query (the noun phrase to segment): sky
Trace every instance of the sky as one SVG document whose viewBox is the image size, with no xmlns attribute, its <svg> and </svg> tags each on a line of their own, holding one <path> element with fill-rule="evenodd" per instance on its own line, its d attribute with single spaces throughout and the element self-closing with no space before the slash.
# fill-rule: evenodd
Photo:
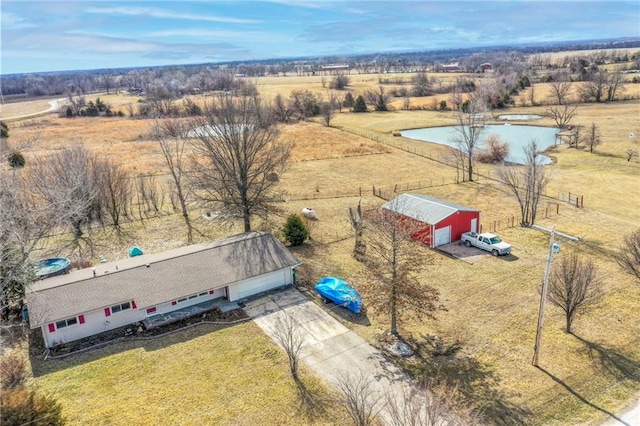
<svg viewBox="0 0 640 426">
<path fill-rule="evenodd" d="M 640 37 L 640 1 L 551 0 L 471 1 L 318 0 L 222 1 L 157 1 L 83 0 L 59 1 L 1 0 L 0 74 L 205 63 L 278 58 L 311 57 L 365 53 L 438 50 L 442 49 L 627 37 Z"/>
</svg>

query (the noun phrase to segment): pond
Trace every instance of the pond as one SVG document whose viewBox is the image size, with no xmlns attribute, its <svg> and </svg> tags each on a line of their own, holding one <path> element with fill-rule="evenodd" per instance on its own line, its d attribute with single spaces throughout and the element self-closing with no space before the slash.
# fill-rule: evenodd
<svg viewBox="0 0 640 426">
<path fill-rule="evenodd" d="M 479 146 L 481 150 L 485 142 L 490 135 L 497 135 L 501 142 L 506 142 L 509 146 L 509 155 L 507 160 L 514 163 L 524 164 L 526 161 L 524 149 L 532 140 L 536 139 L 540 151 L 544 151 L 549 147 L 561 142 L 562 141 L 556 140 L 556 134 L 561 130 L 558 128 L 537 126 L 517 125 L 504 124 L 506 125 L 486 125 L 481 133 Z M 407 130 L 401 131 L 401 135 L 411 139 L 435 143 L 452 147 L 456 147 L 455 141 L 459 136 L 456 126 L 446 126 L 442 127 L 436 127 Z M 552 159 L 546 156 L 541 156 L 542 164 L 552 164 Z"/>
</svg>

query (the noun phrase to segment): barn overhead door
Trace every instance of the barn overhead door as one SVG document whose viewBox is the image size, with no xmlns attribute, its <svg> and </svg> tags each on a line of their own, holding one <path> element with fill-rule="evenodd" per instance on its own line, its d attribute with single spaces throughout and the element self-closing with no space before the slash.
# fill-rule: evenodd
<svg viewBox="0 0 640 426">
<path fill-rule="evenodd" d="M 287 270 L 279 270 L 262 276 L 249 279 L 237 284 L 238 288 L 238 298 L 241 299 L 286 285 L 288 282 L 285 277 Z"/>
<path fill-rule="evenodd" d="M 447 226 L 447 227 L 435 230 L 435 242 L 434 246 L 438 246 L 450 243 L 451 235 L 451 226 Z"/>
</svg>

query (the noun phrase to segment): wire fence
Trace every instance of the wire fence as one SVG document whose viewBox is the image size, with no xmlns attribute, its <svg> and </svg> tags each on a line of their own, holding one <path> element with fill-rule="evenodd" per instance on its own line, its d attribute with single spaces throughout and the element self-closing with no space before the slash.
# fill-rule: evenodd
<svg viewBox="0 0 640 426">
<path fill-rule="evenodd" d="M 565 202 L 574 206 L 578 208 L 584 208 L 584 197 L 583 195 L 573 194 L 570 192 L 566 193 L 560 192 L 558 195 L 558 200 Z"/>
<path fill-rule="evenodd" d="M 355 129 L 341 128 L 341 130 L 350 133 L 387 145 L 424 158 L 458 169 L 460 165 L 456 158 L 450 154 L 435 153 L 431 151 L 401 143 L 403 140 L 391 139 L 382 135 L 369 132 L 366 132 Z M 557 196 L 549 194 L 545 190 L 542 195 L 545 197 L 565 202 L 579 208 L 584 208 L 584 196 L 569 192 L 559 192 Z M 499 178 L 497 173 L 494 171 L 493 176 L 490 169 L 482 172 L 478 166 L 474 170 L 475 181 L 481 178 L 498 182 L 502 182 Z M 458 183 L 461 181 L 456 177 L 451 183 Z M 463 170 L 462 176 L 462 180 L 465 181 L 465 174 Z"/>
</svg>

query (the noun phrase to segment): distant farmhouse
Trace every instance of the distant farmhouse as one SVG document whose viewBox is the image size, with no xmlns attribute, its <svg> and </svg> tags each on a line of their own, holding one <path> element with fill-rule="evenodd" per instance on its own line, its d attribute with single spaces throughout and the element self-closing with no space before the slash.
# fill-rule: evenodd
<svg viewBox="0 0 640 426">
<path fill-rule="evenodd" d="M 441 65 L 441 70 L 444 72 L 459 72 L 462 70 L 461 69 L 458 62 L 456 62 L 454 63 Z"/>
<path fill-rule="evenodd" d="M 345 73 L 345 71 L 348 75 L 350 72 L 350 68 L 349 64 L 336 64 L 332 65 L 326 65 L 321 67 L 321 70 L 323 74 L 336 74 Z"/>
<path fill-rule="evenodd" d="M 492 64 L 490 63 L 484 63 L 479 66 L 480 70 L 480 71 L 484 73 L 484 72 L 493 71 Z"/>
<path fill-rule="evenodd" d="M 147 254 L 107 263 L 38 281 L 27 289 L 26 295 L 30 328 L 41 328 L 45 344 L 47 348 L 139 322 L 150 328 L 221 306 L 245 299 L 260 293 L 293 284 L 294 271 L 299 262 L 272 234 L 251 232 L 215 241 L 192 245 L 156 254 Z"/>
</svg>

